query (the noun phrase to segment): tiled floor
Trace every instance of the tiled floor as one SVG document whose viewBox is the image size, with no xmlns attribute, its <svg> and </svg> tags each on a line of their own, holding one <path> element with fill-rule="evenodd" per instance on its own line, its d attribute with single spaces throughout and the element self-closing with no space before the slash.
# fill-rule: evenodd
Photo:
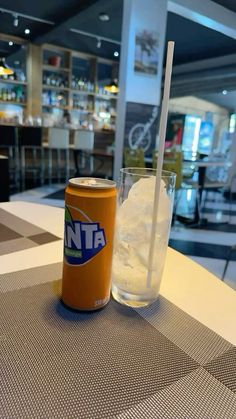
<svg viewBox="0 0 236 419">
<path fill-rule="evenodd" d="M 176 223 L 171 231 L 170 238 L 170 246 L 183 253 L 198 263 L 218 277 L 221 281 L 228 259 L 229 261 L 223 281 L 236 290 L 236 248 L 231 247 L 236 245 L 236 202 L 234 201 L 231 205 L 219 193 L 209 193 L 202 214 L 210 223 L 199 229 L 187 228 L 184 225 Z M 55 199 L 55 192 L 62 190 L 65 186 L 64 184 L 54 184 L 51 186 L 45 186 L 20 193 L 12 196 L 10 200 L 21 200 L 39 203 L 61 207 L 65 207 L 63 199 Z M 187 194 L 183 193 L 178 204 L 178 213 L 182 213 L 185 215 L 191 216 L 194 208 L 195 192 Z M 63 196 L 59 192 L 59 198 Z"/>
<path fill-rule="evenodd" d="M 51 199 L 43 198 L 54 193 L 59 190 L 61 190 L 65 188 L 65 184 L 54 184 L 49 186 L 44 186 L 29 190 L 27 190 L 23 192 L 12 195 L 10 199 L 12 201 L 23 201 L 39 203 L 47 205 L 50 205 L 60 207 L 64 207 L 64 203 L 63 200 Z"/>
<path fill-rule="evenodd" d="M 224 274 L 224 282 L 236 290 L 236 248 L 234 249 L 236 245 L 236 202 L 234 201 L 231 203 L 218 193 L 209 192 L 200 216 L 207 220 L 207 224 L 197 229 L 177 224 L 172 229 L 170 237 L 170 245 L 179 251 L 190 257 L 215 275 L 221 280 Z M 184 196 L 179 206 L 178 212 L 185 212 L 184 215 L 189 215 L 193 212 L 195 196 L 193 191 L 193 196 L 188 195 L 186 200 Z M 186 211 L 186 201 L 189 206 Z"/>
<path fill-rule="evenodd" d="M 222 278 L 223 273 L 225 265 L 225 260 L 221 259 L 217 259 L 202 257 L 194 256 L 190 256 L 190 258 L 202 266 L 215 275 L 220 278 Z"/>
</svg>

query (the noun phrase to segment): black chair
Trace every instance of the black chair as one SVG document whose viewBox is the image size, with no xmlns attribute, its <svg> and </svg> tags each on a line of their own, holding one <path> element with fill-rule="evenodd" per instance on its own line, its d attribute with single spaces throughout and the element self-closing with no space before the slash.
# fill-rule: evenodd
<svg viewBox="0 0 236 419">
<path fill-rule="evenodd" d="M 41 186 L 44 182 L 44 174 L 45 170 L 44 155 L 44 150 L 42 144 L 42 127 L 22 127 L 19 134 L 19 140 L 21 163 L 21 187 L 23 191 L 25 189 L 26 181 L 26 177 L 27 173 L 31 174 L 34 181 L 34 185 L 38 185 L 37 184 L 38 179 Z M 30 180 L 32 178 L 29 176 Z"/>
<path fill-rule="evenodd" d="M 18 129 L 14 126 L 0 125 L 0 153 L 8 157 L 9 161 L 9 166 L 10 188 L 11 191 L 20 191 L 20 162 L 19 158 L 18 137 Z"/>
<path fill-rule="evenodd" d="M 87 177 L 96 177 L 113 180 L 113 173 L 109 174 L 108 172 L 101 172 L 101 169 L 104 167 L 106 158 L 112 159 L 114 158 L 109 155 L 104 154 L 97 152 L 92 152 L 88 155 L 85 151 L 81 150 L 74 149 L 73 151 L 74 163 L 75 168 L 74 177 L 82 177 L 80 176 Z M 81 169 L 80 163 L 83 158 L 87 159 L 92 157 L 94 162 L 95 168 L 92 172 Z"/>
<path fill-rule="evenodd" d="M 0 202 L 4 202 L 9 201 L 10 190 L 9 173 L 9 158 L 5 156 L 0 155 L 0 176 L 1 180 L 0 195 Z"/>
<path fill-rule="evenodd" d="M 75 176 L 77 177 L 81 176 L 90 177 L 90 176 L 104 178 L 108 179 L 112 179 L 112 176 L 109 176 L 109 173 L 101 173 L 100 169 L 104 167 L 106 159 L 107 157 L 111 158 L 104 152 L 105 153 L 94 150 L 94 132 L 87 130 L 76 130 L 74 136 L 74 147 L 73 151 L 75 168 Z M 89 167 L 89 170 L 86 168 Z"/>
</svg>

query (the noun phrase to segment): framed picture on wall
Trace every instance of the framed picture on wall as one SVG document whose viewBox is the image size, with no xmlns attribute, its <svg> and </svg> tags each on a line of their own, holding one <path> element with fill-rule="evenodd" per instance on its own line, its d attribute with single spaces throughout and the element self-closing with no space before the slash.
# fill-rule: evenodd
<svg viewBox="0 0 236 419">
<path fill-rule="evenodd" d="M 135 51 L 134 72 L 141 73 L 151 75 L 157 75 L 158 71 L 159 55 L 159 35 L 157 32 L 144 29 L 140 30 L 137 30 L 135 36 Z"/>
</svg>

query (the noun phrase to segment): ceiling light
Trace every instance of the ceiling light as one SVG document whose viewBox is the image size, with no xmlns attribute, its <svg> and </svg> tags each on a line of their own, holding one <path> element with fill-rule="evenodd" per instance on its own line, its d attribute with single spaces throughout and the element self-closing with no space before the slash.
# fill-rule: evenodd
<svg viewBox="0 0 236 419">
<path fill-rule="evenodd" d="M 11 41 L 9 41 L 9 46 L 12 46 L 13 44 L 13 42 Z"/>
<path fill-rule="evenodd" d="M 16 27 L 18 27 L 19 19 L 18 20 L 18 15 L 17 14 L 13 14 L 13 25 Z"/>
<path fill-rule="evenodd" d="M 105 12 L 101 12 L 99 15 L 99 19 L 104 22 L 106 22 L 110 20 L 110 16 L 106 13 Z"/>
<path fill-rule="evenodd" d="M 101 48 L 101 39 L 98 38 L 97 41 L 97 48 Z"/>
<path fill-rule="evenodd" d="M 24 32 L 26 35 L 30 34 L 30 29 L 26 28 Z"/>
<path fill-rule="evenodd" d="M 1 57 L 3 58 L 0 58 L 0 75 L 11 75 L 15 72 L 10 68 L 9 68 L 5 61 L 5 58 Z"/>
<path fill-rule="evenodd" d="M 118 57 L 119 56 L 119 52 L 117 51 L 115 51 L 114 54 L 115 57 Z"/>
<path fill-rule="evenodd" d="M 223 90 L 222 93 L 223 95 L 227 95 L 228 91 L 227 93 L 227 90 Z"/>
</svg>

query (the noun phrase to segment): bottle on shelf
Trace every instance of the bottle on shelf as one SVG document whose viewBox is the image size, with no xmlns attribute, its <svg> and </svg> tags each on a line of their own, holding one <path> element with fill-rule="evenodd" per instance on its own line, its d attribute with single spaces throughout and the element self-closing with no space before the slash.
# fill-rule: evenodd
<svg viewBox="0 0 236 419">
<path fill-rule="evenodd" d="M 52 73 L 50 77 L 50 83 L 52 86 L 56 86 L 56 79 L 54 74 Z"/>
<path fill-rule="evenodd" d="M 93 112 L 93 101 L 89 101 L 88 104 L 88 110 L 91 112 Z"/>
<path fill-rule="evenodd" d="M 25 93 L 23 89 L 22 92 L 21 100 L 24 104 L 25 100 Z"/>
<path fill-rule="evenodd" d="M 76 87 L 76 79 L 74 75 L 72 75 L 72 79 L 71 84 L 72 89 L 75 89 Z"/>
<path fill-rule="evenodd" d="M 48 92 L 43 92 L 42 95 L 42 102 L 44 106 L 50 105 L 49 95 Z"/>
<path fill-rule="evenodd" d="M 20 87 L 19 86 L 16 90 L 16 102 L 20 103 L 23 102 L 23 89 Z"/>
<path fill-rule="evenodd" d="M 63 88 L 68 87 L 68 80 L 67 78 L 60 75 L 55 75 L 55 73 L 50 73 L 46 72 L 48 73 L 44 73 L 43 78 L 43 85 L 48 86 L 59 87 Z"/>
<path fill-rule="evenodd" d="M 11 89 L 8 89 L 7 92 L 7 100 L 10 101 L 11 101 Z"/>
<path fill-rule="evenodd" d="M 3 88 L 2 91 L 2 97 L 3 101 L 7 101 L 7 92 L 5 88 Z"/>
<path fill-rule="evenodd" d="M 91 82 L 90 87 L 91 85 L 91 92 L 94 93 L 94 83 Z"/>
<path fill-rule="evenodd" d="M 13 86 L 15 87 L 4 88 L 0 88 L 0 99 L 1 101 L 10 102 L 24 103 L 25 101 L 25 93 L 22 87 L 20 86 Z"/>
<path fill-rule="evenodd" d="M 47 75 L 46 78 L 46 83 L 45 84 L 49 86 L 51 83 L 50 75 Z"/>
<path fill-rule="evenodd" d="M 42 97 L 43 106 L 48 106 L 63 107 L 67 106 L 67 99 L 63 92 L 64 91 L 59 91 L 49 90 L 43 92 Z"/>
</svg>

